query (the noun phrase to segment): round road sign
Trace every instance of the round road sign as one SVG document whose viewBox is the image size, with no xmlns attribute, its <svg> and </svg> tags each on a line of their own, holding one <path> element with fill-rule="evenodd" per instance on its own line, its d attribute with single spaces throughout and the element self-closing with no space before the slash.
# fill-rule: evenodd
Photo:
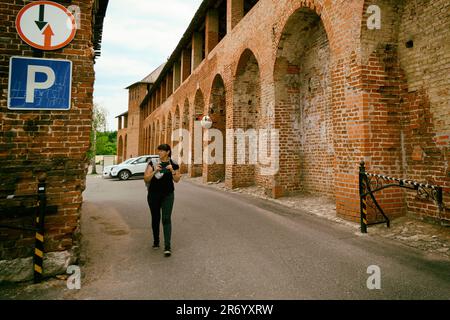
<svg viewBox="0 0 450 320">
<path fill-rule="evenodd" d="M 16 28 L 22 40 L 31 46 L 38 49 L 47 51 L 60 49 L 68 44 L 73 40 L 77 28 L 74 15 L 63 6 L 57 3 L 49 1 L 36 1 L 27 5 L 20 10 L 16 19 Z"/>
</svg>

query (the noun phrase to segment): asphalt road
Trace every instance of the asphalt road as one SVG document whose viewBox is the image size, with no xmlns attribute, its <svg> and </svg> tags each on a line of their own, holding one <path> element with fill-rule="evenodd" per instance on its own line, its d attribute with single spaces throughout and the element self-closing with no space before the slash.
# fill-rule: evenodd
<svg viewBox="0 0 450 320">
<path fill-rule="evenodd" d="M 262 200 L 219 191 L 185 182 L 177 183 L 173 216 L 173 257 L 165 258 L 162 251 L 152 251 L 150 216 L 146 201 L 146 190 L 142 179 L 122 181 L 88 177 L 88 187 L 84 195 L 82 226 L 83 230 L 85 266 L 81 269 L 84 274 L 81 291 L 68 293 L 67 298 L 100 299 L 450 299 L 450 265 L 448 261 L 432 260 L 420 252 L 385 239 L 369 236 L 362 236 L 345 227 Z M 369 290 L 367 286 L 368 266 L 377 265 L 381 272 L 381 289 Z"/>
<path fill-rule="evenodd" d="M 162 250 L 156 251 L 151 248 L 152 241 L 149 210 L 146 201 L 146 190 L 142 178 L 128 181 L 107 180 L 89 175 L 82 213 L 83 257 L 81 290 L 56 289 L 48 290 L 40 297 L 55 299 L 283 299 L 450 299 L 450 263 L 444 260 L 432 259 L 420 252 L 387 239 L 369 235 L 363 236 L 347 227 L 313 216 L 280 206 L 271 202 L 237 194 L 224 192 L 183 181 L 176 185 L 175 205 L 172 217 L 173 227 L 172 247 L 173 255 L 169 258 L 164 257 Z M 377 265 L 381 272 L 381 289 L 369 290 L 367 286 L 368 266 Z"/>
</svg>

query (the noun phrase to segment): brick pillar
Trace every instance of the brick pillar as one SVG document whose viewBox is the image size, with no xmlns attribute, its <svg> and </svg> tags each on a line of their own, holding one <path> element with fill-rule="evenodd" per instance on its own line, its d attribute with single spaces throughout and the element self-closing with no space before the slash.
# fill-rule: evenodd
<svg viewBox="0 0 450 320">
<path fill-rule="evenodd" d="M 169 73 L 167 76 L 167 98 L 172 95 L 173 91 L 173 72 L 174 71 L 170 72 Z"/>
<path fill-rule="evenodd" d="M 198 66 L 202 62 L 203 46 L 204 46 L 202 34 L 200 32 L 196 32 L 193 34 L 192 41 L 192 65 L 191 72 L 193 72 Z"/>
<path fill-rule="evenodd" d="M 190 123 L 191 128 L 190 135 L 190 162 L 188 170 L 189 177 L 197 177 L 202 176 L 203 170 L 203 147 L 202 149 L 203 143 L 203 129 L 200 123 L 194 119 Z"/>
<path fill-rule="evenodd" d="M 227 0 L 227 33 L 230 33 L 232 29 L 236 26 L 243 17 L 244 15 L 244 0 Z"/>
<path fill-rule="evenodd" d="M 152 94 L 151 101 L 150 114 L 154 112 L 153 111 L 155 110 L 156 99 L 156 95 L 155 92 Z"/>
<path fill-rule="evenodd" d="M 206 57 L 211 52 L 218 43 L 219 41 L 219 25 L 218 10 L 216 9 L 212 9 L 207 12 L 206 21 L 206 29 L 205 33 L 206 39 Z"/>
<path fill-rule="evenodd" d="M 174 91 L 180 86 L 181 82 L 181 61 L 177 61 L 174 65 L 173 72 L 173 91 Z"/>
<path fill-rule="evenodd" d="M 184 49 L 182 52 L 181 63 L 181 82 L 183 82 L 188 78 L 191 73 L 191 58 L 192 54 L 191 50 L 187 49 Z"/>
<path fill-rule="evenodd" d="M 164 81 L 163 79 L 160 85 L 161 89 L 161 104 L 163 104 L 166 99 L 166 95 L 167 89 L 166 91 L 167 83 L 167 78 L 164 78 Z"/>
<path fill-rule="evenodd" d="M 208 140 L 203 142 L 203 149 L 209 156 L 211 153 L 211 148 L 216 150 L 215 155 L 216 163 L 208 163 L 206 158 L 204 159 L 203 168 L 203 183 L 211 182 L 215 182 L 219 180 L 224 181 L 225 179 L 225 172 L 226 150 L 226 137 L 225 120 L 225 116 L 221 117 L 217 117 L 213 120 L 215 123 L 213 129 L 220 131 L 222 135 L 222 139 L 218 139 L 218 136 L 213 137 L 215 138 L 214 142 L 211 142 L 212 135 L 210 130 L 204 130 L 203 135 Z M 218 151 L 220 147 L 222 154 L 222 158 L 218 157 Z"/>
<path fill-rule="evenodd" d="M 159 106 L 161 104 L 160 93 L 161 90 L 160 87 L 158 87 L 155 92 L 156 98 L 155 105 L 155 109 L 154 107 L 155 111 Z"/>
</svg>

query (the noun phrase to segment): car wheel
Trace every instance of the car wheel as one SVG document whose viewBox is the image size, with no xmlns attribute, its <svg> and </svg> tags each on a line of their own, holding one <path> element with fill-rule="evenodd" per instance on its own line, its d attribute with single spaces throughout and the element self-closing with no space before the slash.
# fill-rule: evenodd
<svg viewBox="0 0 450 320">
<path fill-rule="evenodd" d="M 127 180 L 129 179 L 131 175 L 129 171 L 128 170 L 124 170 L 120 172 L 119 173 L 118 175 L 120 180 Z"/>
</svg>

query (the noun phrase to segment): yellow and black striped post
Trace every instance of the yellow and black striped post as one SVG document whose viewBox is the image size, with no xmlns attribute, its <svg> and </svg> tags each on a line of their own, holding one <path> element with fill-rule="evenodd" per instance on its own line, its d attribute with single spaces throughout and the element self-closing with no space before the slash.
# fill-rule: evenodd
<svg viewBox="0 0 450 320">
<path fill-rule="evenodd" d="M 367 227 L 368 223 L 367 218 L 367 195 L 365 195 L 365 191 L 368 189 L 363 187 L 366 180 L 365 164 L 363 160 L 360 164 L 359 177 L 359 182 L 360 204 L 361 226 L 361 232 L 363 233 L 367 233 Z"/>
<path fill-rule="evenodd" d="M 43 275 L 44 246 L 44 222 L 46 203 L 46 197 L 45 193 L 46 191 L 46 187 L 45 182 L 40 182 L 38 186 L 38 205 L 39 211 L 36 216 L 36 226 L 35 247 L 33 263 L 34 275 L 34 283 L 38 283 L 41 282 Z"/>
<path fill-rule="evenodd" d="M 363 233 L 367 233 L 367 227 L 368 223 L 367 218 L 367 196 L 363 196 L 361 199 L 362 212 L 361 217 L 361 232 Z"/>
</svg>

